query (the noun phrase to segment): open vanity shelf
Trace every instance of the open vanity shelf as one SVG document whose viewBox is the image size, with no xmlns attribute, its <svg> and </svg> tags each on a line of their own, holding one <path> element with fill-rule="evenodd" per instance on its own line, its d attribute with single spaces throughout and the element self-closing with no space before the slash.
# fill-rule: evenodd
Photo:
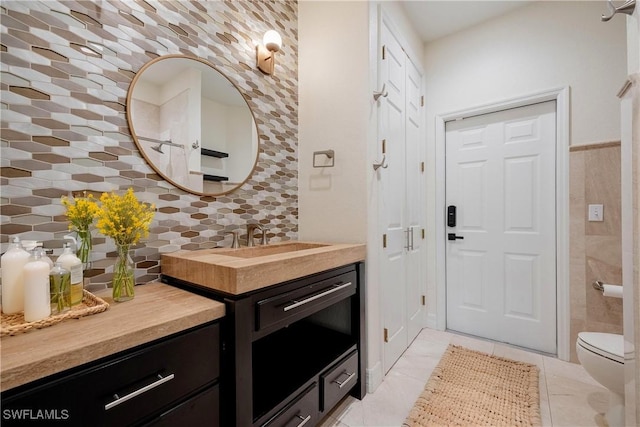
<svg viewBox="0 0 640 427">
<path fill-rule="evenodd" d="M 219 158 L 225 158 L 229 157 L 229 153 L 222 152 L 215 150 L 203 148 L 201 148 L 201 155 Z"/>
<path fill-rule="evenodd" d="M 310 378 L 318 377 L 327 367 L 347 354 L 356 350 L 357 344 L 351 336 L 306 322 L 302 321 L 296 324 L 272 334 L 258 341 L 254 342 L 253 349 L 254 360 L 253 365 L 253 404 L 254 418 L 260 418 L 297 391 L 307 386 Z"/>
<path fill-rule="evenodd" d="M 217 182 L 228 181 L 229 179 L 228 177 L 215 175 L 207 174 L 203 174 L 203 179 L 207 181 L 213 181 Z"/>
<path fill-rule="evenodd" d="M 296 425 L 315 426 L 347 393 L 361 399 L 365 394 L 364 263 L 359 262 L 239 295 L 231 295 L 163 275 L 164 282 L 190 290 L 225 303 L 227 314 L 222 323 L 221 412 L 222 425 L 266 427 Z"/>
</svg>

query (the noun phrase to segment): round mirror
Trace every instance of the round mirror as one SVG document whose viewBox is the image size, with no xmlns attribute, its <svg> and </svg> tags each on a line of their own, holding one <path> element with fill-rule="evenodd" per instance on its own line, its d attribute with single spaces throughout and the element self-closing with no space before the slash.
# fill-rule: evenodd
<svg viewBox="0 0 640 427">
<path fill-rule="evenodd" d="M 135 142 L 143 156 L 154 170 L 165 179 L 183 190 L 200 195 L 221 195 L 232 191 L 242 185 L 253 172 L 258 156 L 258 134 L 254 116 L 243 96 L 231 81 L 206 61 L 180 55 L 170 55 L 157 58 L 144 65 L 133 79 L 127 97 L 127 120 Z"/>
</svg>

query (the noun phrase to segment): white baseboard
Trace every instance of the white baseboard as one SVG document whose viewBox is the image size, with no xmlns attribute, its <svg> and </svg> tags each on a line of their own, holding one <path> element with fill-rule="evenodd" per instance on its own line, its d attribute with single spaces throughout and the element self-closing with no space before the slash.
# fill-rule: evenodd
<svg viewBox="0 0 640 427">
<path fill-rule="evenodd" d="M 427 316 L 427 320 L 426 324 L 427 328 L 433 329 L 437 329 L 437 321 L 435 313 L 428 313 Z"/>
<path fill-rule="evenodd" d="M 380 360 L 371 368 L 366 368 L 366 387 L 367 393 L 373 393 L 382 382 L 383 378 L 382 367 Z"/>
</svg>

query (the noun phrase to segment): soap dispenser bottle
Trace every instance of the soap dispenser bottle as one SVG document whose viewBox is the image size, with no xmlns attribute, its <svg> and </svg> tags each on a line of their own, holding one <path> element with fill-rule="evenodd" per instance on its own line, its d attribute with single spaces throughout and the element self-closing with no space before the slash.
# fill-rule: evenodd
<svg viewBox="0 0 640 427">
<path fill-rule="evenodd" d="M 49 274 L 50 269 L 48 263 L 42 260 L 38 250 L 33 250 L 28 262 L 23 266 L 24 284 L 24 320 L 27 322 L 35 322 L 47 318 L 51 313 L 50 301 Z"/>
<path fill-rule="evenodd" d="M 62 267 L 70 272 L 71 298 L 71 305 L 73 306 L 81 303 L 83 296 L 83 265 L 80 259 L 75 254 L 75 247 L 70 247 L 70 243 L 65 243 L 63 253 L 59 256 L 57 260 L 61 265 Z M 74 245 L 75 246 L 76 241 L 73 236 L 68 235 L 63 238 L 73 241 Z"/>
<path fill-rule="evenodd" d="M 2 287 L 2 311 L 6 314 L 13 314 L 18 313 L 24 310 L 24 292 L 23 267 L 27 262 L 29 258 L 29 253 L 22 248 L 19 237 L 14 237 L 13 241 L 6 252 L 2 256 L 0 260 Z"/>
</svg>

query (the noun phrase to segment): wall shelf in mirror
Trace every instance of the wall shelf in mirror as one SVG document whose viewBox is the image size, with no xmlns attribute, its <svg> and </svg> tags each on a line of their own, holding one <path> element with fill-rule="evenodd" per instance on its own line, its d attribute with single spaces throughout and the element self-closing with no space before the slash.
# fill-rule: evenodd
<svg viewBox="0 0 640 427">
<path fill-rule="evenodd" d="M 220 151 L 203 148 L 201 150 L 201 155 L 205 156 L 209 156 L 219 158 L 225 158 L 229 157 L 229 154 L 224 152 L 220 152 Z"/>
<path fill-rule="evenodd" d="M 200 58 L 176 54 L 155 58 L 143 66 L 134 77 L 127 96 L 127 120 L 135 143 L 148 164 L 164 179 L 181 189 L 197 195 L 218 196 L 232 192 L 244 184 L 254 172 L 258 157 L 260 140 L 254 116 L 244 95 L 233 82 L 210 63 Z M 216 145 L 200 143 L 203 135 L 210 136 Z"/>
<path fill-rule="evenodd" d="M 206 181 L 213 181 L 217 182 L 228 181 L 229 179 L 228 177 L 215 175 L 208 174 L 204 174 L 202 178 Z"/>
</svg>

